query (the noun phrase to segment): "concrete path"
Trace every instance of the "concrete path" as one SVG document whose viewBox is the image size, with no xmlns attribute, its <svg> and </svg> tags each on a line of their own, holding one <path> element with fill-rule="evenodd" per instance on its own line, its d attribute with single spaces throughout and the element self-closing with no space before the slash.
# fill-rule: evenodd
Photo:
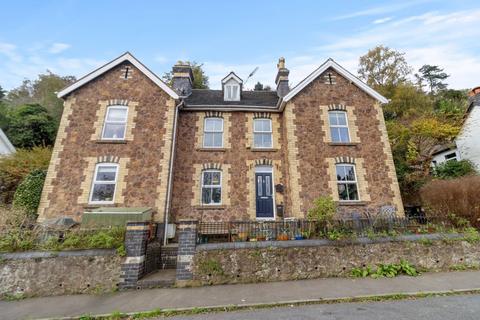
<svg viewBox="0 0 480 320">
<path fill-rule="evenodd" d="M 159 308 L 163 309 L 243 305 L 286 303 L 376 295 L 383 295 L 400 293 L 441 292 L 469 290 L 480 290 L 480 271 L 466 271 L 460 272 L 426 273 L 418 277 L 399 277 L 391 279 L 374 279 L 370 278 L 358 279 L 336 278 L 251 284 L 244 284 L 189 288 L 154 289 L 137 291 L 126 291 L 104 295 L 80 295 L 37 298 L 8 302 L 0 301 L 0 319 L 29 319 L 54 318 L 87 314 L 104 314 L 117 311 L 124 312 L 132 312 L 145 311 Z"/>
</svg>

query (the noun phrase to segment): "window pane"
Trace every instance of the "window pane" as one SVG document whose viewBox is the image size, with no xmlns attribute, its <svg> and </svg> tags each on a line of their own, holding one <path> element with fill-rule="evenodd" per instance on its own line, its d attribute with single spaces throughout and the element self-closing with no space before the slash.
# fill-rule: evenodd
<svg viewBox="0 0 480 320">
<path fill-rule="evenodd" d="M 336 165 L 336 170 L 337 180 L 340 181 L 346 181 L 345 165 Z"/>
<path fill-rule="evenodd" d="M 204 172 L 203 175 L 203 185 L 211 185 L 212 183 L 212 172 Z"/>
<path fill-rule="evenodd" d="M 270 176 L 265 176 L 265 190 L 266 188 L 265 192 L 266 196 L 271 196 L 271 187 Z"/>
<path fill-rule="evenodd" d="M 214 133 L 206 133 L 208 132 L 204 133 L 204 146 L 207 147 L 213 147 L 214 145 Z"/>
<path fill-rule="evenodd" d="M 115 181 L 116 171 L 116 167 L 114 166 L 99 166 L 97 172 L 96 181 Z"/>
<path fill-rule="evenodd" d="M 222 122 L 223 124 L 223 119 L 219 118 L 207 118 L 205 121 L 205 131 L 221 131 L 223 130 L 222 126 L 223 128 Z"/>
<path fill-rule="evenodd" d="M 347 185 L 348 193 L 348 199 L 351 200 L 357 200 L 359 199 L 358 196 L 357 184 L 349 184 Z"/>
<path fill-rule="evenodd" d="M 239 87 L 235 85 L 236 86 L 232 86 L 232 99 L 237 100 L 238 98 L 238 91 Z"/>
<path fill-rule="evenodd" d="M 222 147 L 222 140 L 223 134 L 221 133 L 213 133 L 213 145 L 211 146 L 218 147 Z"/>
<path fill-rule="evenodd" d="M 212 188 L 212 203 L 218 204 L 221 203 L 221 188 L 215 187 L 217 188 Z"/>
<path fill-rule="evenodd" d="M 93 188 L 91 200 L 94 201 L 113 201 L 113 197 L 115 189 L 115 184 L 95 184 Z"/>
<path fill-rule="evenodd" d="M 338 125 L 347 125 L 346 120 L 346 116 L 345 112 L 337 112 L 337 117 Z"/>
<path fill-rule="evenodd" d="M 262 146 L 262 140 L 263 142 L 261 134 L 259 134 L 255 133 L 254 136 L 254 147 L 256 147 L 257 148 Z"/>
<path fill-rule="evenodd" d="M 336 112 L 329 112 L 329 121 L 330 125 L 338 125 L 337 116 L 336 117 Z"/>
<path fill-rule="evenodd" d="M 267 132 L 271 131 L 271 120 L 269 119 L 255 119 L 254 122 L 254 131 L 257 132 L 262 131 Z"/>
<path fill-rule="evenodd" d="M 127 109 L 123 108 L 120 109 L 116 108 L 109 108 L 108 110 L 107 121 L 119 121 L 124 122 L 126 121 L 127 113 Z"/>
<path fill-rule="evenodd" d="M 341 128 L 334 127 L 330 127 L 331 135 L 332 142 L 341 142 L 340 132 L 339 129 Z"/>
<path fill-rule="evenodd" d="M 348 200 L 348 190 L 347 192 L 346 184 L 338 184 L 338 190 L 339 200 Z"/>
<path fill-rule="evenodd" d="M 348 128 L 346 127 L 340 127 L 342 128 L 337 128 L 339 133 L 340 139 L 339 137 L 340 142 L 348 142 L 350 141 L 349 138 Z M 332 139 L 333 141 L 333 138 Z"/>
<path fill-rule="evenodd" d="M 125 130 L 125 124 L 118 124 L 106 123 L 103 135 L 103 138 L 117 139 L 121 139 L 124 138 Z"/>
<path fill-rule="evenodd" d="M 263 181 L 262 176 L 257 176 L 257 192 L 258 196 L 262 196 L 263 194 L 263 193 L 262 186 L 263 188 L 262 181 Z"/>
<path fill-rule="evenodd" d="M 212 178 L 212 180 L 211 184 L 214 185 L 220 185 L 221 181 L 221 173 L 219 172 L 211 172 Z"/>
<path fill-rule="evenodd" d="M 344 166 L 345 168 L 346 176 L 346 180 L 349 181 L 355 181 L 355 174 L 354 167 L 352 166 Z"/>
<path fill-rule="evenodd" d="M 212 189 L 210 188 L 202 188 L 202 203 L 205 204 L 209 204 L 211 203 L 212 195 Z"/>
<path fill-rule="evenodd" d="M 272 135 L 269 133 L 265 133 L 267 134 L 262 134 L 263 139 L 263 147 L 268 148 L 272 147 Z"/>
</svg>

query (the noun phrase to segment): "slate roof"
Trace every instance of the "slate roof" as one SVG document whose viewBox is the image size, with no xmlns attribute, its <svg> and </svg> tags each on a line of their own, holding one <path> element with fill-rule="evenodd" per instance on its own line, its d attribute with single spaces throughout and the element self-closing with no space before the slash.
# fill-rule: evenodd
<svg viewBox="0 0 480 320">
<path fill-rule="evenodd" d="M 197 89 L 193 89 L 191 94 L 185 100 L 185 108 L 200 106 L 207 106 L 211 107 L 220 106 L 246 106 L 269 107 L 276 107 L 279 98 L 278 97 L 276 91 L 242 91 L 242 93 L 240 101 L 224 101 L 223 90 Z"/>
</svg>

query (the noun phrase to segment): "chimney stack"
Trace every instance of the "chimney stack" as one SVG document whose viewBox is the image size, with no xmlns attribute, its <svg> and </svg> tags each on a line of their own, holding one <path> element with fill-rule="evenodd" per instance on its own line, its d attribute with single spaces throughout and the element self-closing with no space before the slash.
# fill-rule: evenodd
<svg viewBox="0 0 480 320">
<path fill-rule="evenodd" d="M 172 71 L 173 71 L 172 84 L 173 89 L 181 96 L 186 96 L 190 94 L 192 90 L 193 86 L 193 78 L 194 80 L 192 68 L 189 64 L 179 61 L 173 66 Z"/>
<path fill-rule="evenodd" d="M 277 88 L 276 90 L 279 97 L 282 98 L 288 93 L 290 89 L 289 88 L 288 79 L 289 71 L 285 66 L 285 58 L 281 57 L 277 65 L 277 69 L 278 69 L 275 81 Z"/>
</svg>

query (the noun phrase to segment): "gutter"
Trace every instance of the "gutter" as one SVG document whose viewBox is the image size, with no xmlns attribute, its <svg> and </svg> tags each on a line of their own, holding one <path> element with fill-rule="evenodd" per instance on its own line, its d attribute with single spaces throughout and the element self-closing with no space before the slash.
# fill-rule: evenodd
<svg viewBox="0 0 480 320">
<path fill-rule="evenodd" d="M 164 230 L 163 245 L 167 245 L 167 229 L 168 225 L 169 213 L 171 201 L 171 192 L 173 180 L 173 168 L 175 156 L 176 139 L 177 133 L 177 124 L 178 120 L 179 108 L 183 105 L 184 101 L 183 100 L 175 107 L 175 111 L 173 129 L 172 143 L 170 152 L 169 167 L 168 178 L 166 203 L 164 213 Z"/>
</svg>

